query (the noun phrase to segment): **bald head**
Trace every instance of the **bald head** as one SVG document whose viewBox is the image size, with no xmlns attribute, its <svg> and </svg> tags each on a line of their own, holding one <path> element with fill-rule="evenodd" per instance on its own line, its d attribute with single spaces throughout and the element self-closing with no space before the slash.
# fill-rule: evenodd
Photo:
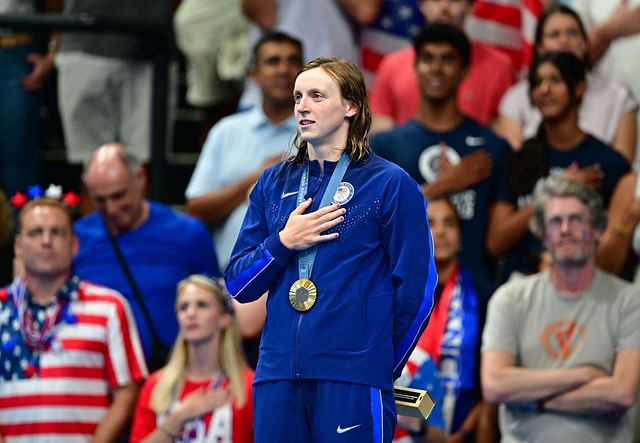
<svg viewBox="0 0 640 443">
<path fill-rule="evenodd" d="M 141 167 L 141 162 L 131 154 L 127 152 L 124 145 L 115 143 L 109 143 L 98 147 L 94 151 L 89 162 L 85 166 L 83 178 L 85 182 L 90 172 L 94 175 L 108 173 L 108 171 L 114 168 L 126 168 L 131 175 L 137 175 Z"/>
<path fill-rule="evenodd" d="M 126 232 L 135 228 L 143 221 L 145 210 L 144 190 L 146 181 L 145 173 L 138 160 L 126 151 L 125 147 L 120 144 L 106 144 L 97 148 L 93 153 L 83 176 L 84 182 L 97 210 L 101 213 L 110 229 L 116 233 Z"/>
</svg>

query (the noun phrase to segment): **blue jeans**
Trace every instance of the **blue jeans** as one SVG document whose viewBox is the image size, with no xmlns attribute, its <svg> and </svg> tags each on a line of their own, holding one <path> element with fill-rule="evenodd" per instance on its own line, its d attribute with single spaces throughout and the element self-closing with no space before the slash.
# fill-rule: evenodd
<svg viewBox="0 0 640 443">
<path fill-rule="evenodd" d="M 25 58 L 34 49 L 28 46 L 12 49 L 0 49 L 0 187 L 4 188 L 8 196 L 18 191 L 26 192 L 28 185 L 37 184 L 37 176 L 36 153 L 41 136 L 40 131 L 40 118 L 41 94 L 26 92 L 20 82 L 22 76 L 31 72 L 32 66 L 25 62 Z"/>
</svg>

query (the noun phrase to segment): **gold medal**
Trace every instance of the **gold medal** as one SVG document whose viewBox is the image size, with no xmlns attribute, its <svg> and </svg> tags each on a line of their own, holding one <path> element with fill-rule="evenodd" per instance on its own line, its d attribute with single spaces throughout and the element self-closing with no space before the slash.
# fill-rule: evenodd
<svg viewBox="0 0 640 443">
<path fill-rule="evenodd" d="M 293 283 L 289 291 L 289 300 L 291 305 L 296 311 L 303 312 L 310 310 L 314 305 L 317 299 L 317 289 L 314 283 L 308 279 L 299 279 Z"/>
</svg>

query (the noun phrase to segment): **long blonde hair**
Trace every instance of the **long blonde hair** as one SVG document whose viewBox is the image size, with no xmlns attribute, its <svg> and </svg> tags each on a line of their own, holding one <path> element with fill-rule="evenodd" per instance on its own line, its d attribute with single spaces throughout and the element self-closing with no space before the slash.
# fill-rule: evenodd
<svg viewBox="0 0 640 443">
<path fill-rule="evenodd" d="M 367 91 L 363 75 L 357 66 L 348 60 L 329 57 L 319 57 L 306 64 L 298 74 L 314 69 L 320 68 L 332 78 L 338 86 L 343 99 L 351 101 L 357 109 L 356 114 L 348 118 L 350 122 L 345 151 L 349 156 L 350 160 L 355 163 L 364 160 L 371 151 L 367 138 L 372 119 L 371 112 L 367 97 Z M 301 164 L 308 156 L 308 142 L 301 139 L 301 135 L 298 130 L 292 145 L 298 150 L 286 160 Z"/>
<path fill-rule="evenodd" d="M 224 312 L 230 314 L 231 320 L 228 325 L 220 332 L 218 347 L 218 356 L 222 372 L 229 378 L 232 396 L 237 406 L 243 406 L 247 400 L 245 382 L 243 371 L 245 366 L 236 319 L 233 310 L 230 297 L 224 288 L 208 277 L 201 275 L 192 275 L 179 282 L 177 289 L 177 294 L 181 293 L 187 285 L 193 284 L 210 292 L 214 297 Z M 173 399 L 176 398 L 184 382 L 188 356 L 188 345 L 181 332 L 179 333 L 168 361 L 161 372 L 151 397 L 151 407 L 157 415 L 166 412 L 170 406 Z"/>
</svg>

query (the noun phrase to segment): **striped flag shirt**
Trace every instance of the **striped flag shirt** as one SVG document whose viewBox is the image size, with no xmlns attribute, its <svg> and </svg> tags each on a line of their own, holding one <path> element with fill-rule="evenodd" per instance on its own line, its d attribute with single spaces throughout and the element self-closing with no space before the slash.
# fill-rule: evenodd
<svg viewBox="0 0 640 443">
<path fill-rule="evenodd" d="M 115 291 L 85 282 L 80 282 L 77 296 L 71 299 L 68 312 L 74 316 L 74 322 L 61 323 L 55 333 L 54 344 L 40 356 L 39 371 L 31 377 L 25 369 L 28 364 L 27 351 L 10 313 L 14 309 L 13 302 L 6 289 L 0 292 L 0 348 L 0 360 L 4 371 L 13 371 L 11 378 L 1 378 L 0 383 L 0 433 L 7 443 L 65 443 L 88 442 L 110 406 L 110 390 L 143 380 L 147 372 L 135 322 L 126 301 Z M 12 337 L 19 340 L 15 346 L 4 346 Z M 16 369 L 10 366 L 18 362 Z"/>
</svg>

